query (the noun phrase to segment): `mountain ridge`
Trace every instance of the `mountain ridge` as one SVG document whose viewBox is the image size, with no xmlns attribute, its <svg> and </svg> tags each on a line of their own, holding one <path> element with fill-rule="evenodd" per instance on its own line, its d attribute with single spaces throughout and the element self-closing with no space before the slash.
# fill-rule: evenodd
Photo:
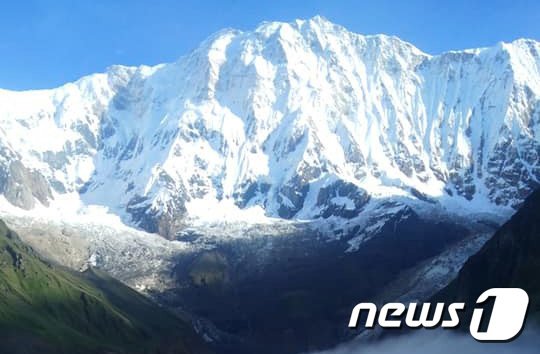
<svg viewBox="0 0 540 354">
<path fill-rule="evenodd" d="M 212 211 L 226 210 L 241 220 L 289 219 L 309 220 L 333 217 L 348 219 L 361 213 L 373 198 L 405 196 L 415 200 L 430 200 L 446 205 L 449 198 L 467 209 L 487 211 L 517 206 L 538 183 L 540 172 L 538 161 L 540 118 L 540 43 L 533 40 L 519 40 L 490 47 L 431 56 L 394 36 L 354 34 L 319 17 L 287 23 L 264 22 L 253 31 L 224 30 L 214 34 L 189 54 L 172 63 L 137 67 L 112 66 L 106 73 L 91 75 L 56 89 L 25 92 L 0 91 L 1 112 L 0 190 L 9 202 L 27 210 L 49 204 L 61 211 L 100 205 L 132 225 L 170 237 L 194 219 L 212 218 Z"/>
</svg>

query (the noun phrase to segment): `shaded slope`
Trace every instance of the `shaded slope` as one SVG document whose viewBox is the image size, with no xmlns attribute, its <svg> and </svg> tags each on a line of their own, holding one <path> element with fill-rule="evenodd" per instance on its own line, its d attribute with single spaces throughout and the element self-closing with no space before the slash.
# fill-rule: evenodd
<svg viewBox="0 0 540 354">
<path fill-rule="evenodd" d="M 71 272 L 43 261 L 31 248 L 22 243 L 16 234 L 10 230 L 0 220 L 0 352 L 9 353 L 206 353 L 205 348 L 192 329 L 171 314 L 158 307 L 141 295 L 103 273 L 90 269 L 81 274 Z"/>
<path fill-rule="evenodd" d="M 468 305 L 467 318 L 471 316 L 472 307 L 479 295 L 489 288 L 500 287 L 517 287 L 522 288 L 528 292 L 530 298 L 529 313 L 537 319 L 540 308 L 540 189 L 530 195 L 515 215 L 497 231 L 478 253 L 472 256 L 464 265 L 457 278 L 453 281 L 435 297 L 435 301 L 458 302 L 465 301 Z"/>
<path fill-rule="evenodd" d="M 208 319 L 220 330 L 242 340 L 226 348 L 225 353 L 293 354 L 313 351 L 331 347 L 350 338 L 353 333 L 346 328 L 352 307 L 361 299 L 373 299 L 385 285 L 396 279 L 403 270 L 441 253 L 449 246 L 468 236 L 468 230 L 450 222 L 425 220 L 407 207 L 395 215 L 382 227 L 376 236 L 361 244 L 356 252 L 345 252 L 349 245 L 345 240 L 329 242 L 309 232 L 288 237 L 261 236 L 253 240 L 239 239 L 226 243 L 219 244 L 211 250 L 179 258 L 175 271 L 178 286 L 159 299 L 169 306 L 187 309 L 192 313 Z M 218 343 L 222 338 L 218 335 L 214 338 Z"/>
</svg>

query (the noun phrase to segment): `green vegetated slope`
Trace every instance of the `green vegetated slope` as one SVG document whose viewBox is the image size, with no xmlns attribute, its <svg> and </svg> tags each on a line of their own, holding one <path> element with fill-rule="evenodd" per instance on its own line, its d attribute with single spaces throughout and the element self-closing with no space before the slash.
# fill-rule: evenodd
<svg viewBox="0 0 540 354">
<path fill-rule="evenodd" d="M 7 353 L 140 353 L 208 353 L 206 347 L 189 326 L 170 313 L 154 304 L 148 299 L 118 281 L 95 269 L 90 269 L 82 273 L 76 273 L 44 261 L 12 231 L 7 228 L 4 222 L 0 221 L 0 353 Z"/>
</svg>

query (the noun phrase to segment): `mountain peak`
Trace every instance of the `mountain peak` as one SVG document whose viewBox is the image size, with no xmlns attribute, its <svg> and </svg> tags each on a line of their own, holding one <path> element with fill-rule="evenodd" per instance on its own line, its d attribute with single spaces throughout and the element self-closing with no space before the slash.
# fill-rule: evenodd
<svg viewBox="0 0 540 354">
<path fill-rule="evenodd" d="M 331 28 L 340 27 L 319 14 L 312 17 L 305 19 L 296 19 L 290 22 L 276 21 L 264 21 L 257 26 L 254 32 L 258 32 L 263 31 L 269 29 L 275 29 L 281 27 L 285 25 L 291 26 L 297 29 L 299 29 L 305 26 L 309 26 L 313 28 Z"/>
<path fill-rule="evenodd" d="M 332 22 L 325 17 L 320 15 L 316 15 L 306 20 L 296 20 L 296 23 L 300 26 L 298 27 L 308 26 L 312 28 L 317 28 L 321 30 L 341 30 L 346 31 L 345 28 Z"/>
<path fill-rule="evenodd" d="M 521 40 L 510 45 L 520 48 L 500 56 L 497 49 L 457 52 L 431 57 L 395 37 L 382 35 L 366 36 L 354 34 L 320 17 L 290 22 L 265 22 L 251 32 L 228 30 L 213 35 L 195 51 L 172 64 L 135 68 L 115 66 L 103 74 L 57 90 L 18 96 L 16 100 L 0 91 L 1 148 L 0 189 L 12 204 L 28 207 L 49 203 L 62 210 L 101 205 L 120 215 L 124 220 L 153 232 L 168 233 L 180 224 L 208 214 L 208 210 L 230 210 L 230 216 L 261 220 L 267 217 L 309 220 L 332 216 L 350 218 L 361 213 L 373 197 L 381 199 L 396 196 L 428 199 L 480 209 L 505 208 L 518 205 L 540 179 L 540 167 L 535 159 L 540 125 L 538 100 L 540 76 L 537 61 L 531 53 L 538 48 L 534 41 Z M 66 200 L 77 202 L 67 207 Z"/>
</svg>

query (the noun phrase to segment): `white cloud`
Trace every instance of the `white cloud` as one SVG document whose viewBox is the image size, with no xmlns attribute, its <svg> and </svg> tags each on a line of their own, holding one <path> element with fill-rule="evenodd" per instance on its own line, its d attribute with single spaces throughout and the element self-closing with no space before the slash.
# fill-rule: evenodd
<svg viewBox="0 0 540 354">
<path fill-rule="evenodd" d="M 468 354 L 538 354 L 540 346 L 540 330 L 531 330 L 526 331 L 514 341 L 507 343 L 482 343 L 478 342 L 469 335 L 457 334 L 442 330 L 425 330 L 413 334 L 392 338 L 386 339 L 380 342 L 368 344 L 356 341 L 341 345 L 334 349 L 310 354 L 431 354 L 435 353 L 440 354 L 453 354 L 457 353 Z"/>
</svg>

